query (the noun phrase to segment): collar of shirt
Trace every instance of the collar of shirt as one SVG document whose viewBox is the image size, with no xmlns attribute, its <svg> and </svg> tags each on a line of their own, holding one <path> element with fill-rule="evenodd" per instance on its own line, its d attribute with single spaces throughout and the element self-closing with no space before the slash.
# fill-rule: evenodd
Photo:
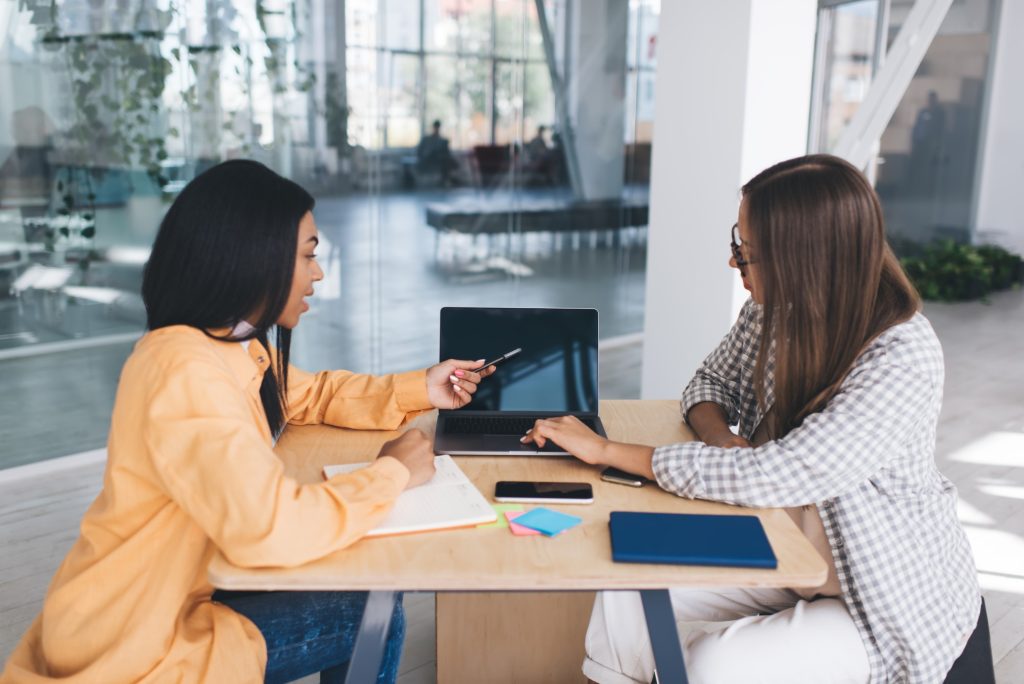
<svg viewBox="0 0 1024 684">
<path fill-rule="evenodd" d="M 251 324 L 244 320 L 241 320 L 231 331 L 231 337 L 236 339 L 247 335 L 254 331 L 256 329 Z M 248 349 L 251 340 L 247 339 L 239 341 L 243 348 Z"/>
<path fill-rule="evenodd" d="M 256 339 L 247 340 L 241 343 L 226 339 L 222 341 L 211 340 L 217 347 L 219 353 L 236 376 L 245 386 L 248 391 L 255 391 L 258 395 L 258 390 L 264 374 L 271 365 L 270 355 L 266 348 Z M 232 337 L 247 334 L 253 330 L 252 326 L 243 320 L 230 331 L 225 329 L 211 330 L 211 334 L 221 338 L 227 333 Z"/>
</svg>

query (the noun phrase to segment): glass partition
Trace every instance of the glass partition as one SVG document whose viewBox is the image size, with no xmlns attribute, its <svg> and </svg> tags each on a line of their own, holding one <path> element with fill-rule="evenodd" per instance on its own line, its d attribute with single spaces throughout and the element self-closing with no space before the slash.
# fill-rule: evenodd
<svg viewBox="0 0 1024 684">
<path fill-rule="evenodd" d="M 820 8 L 817 41 L 817 80 L 815 124 L 812 128 L 812 147 L 819 150 L 829 150 L 834 146 L 840 134 L 865 96 L 875 68 L 880 58 L 877 53 L 879 12 L 885 6 L 878 0 L 858 0 Z"/>
<path fill-rule="evenodd" d="M 293 357 L 298 366 L 389 373 L 436 361 L 438 310 L 444 305 L 596 307 L 603 339 L 638 334 L 642 327 L 648 170 L 652 137 L 658 1 L 616 0 L 597 7 L 575 0 L 187 0 L 0 0 L 0 376 L 4 377 L 0 425 L 6 438 L 0 468 L 103 446 L 120 367 L 146 323 L 139 293 L 142 270 L 160 220 L 186 182 L 224 158 L 255 158 L 314 192 L 325 278 L 293 339 Z"/>
<path fill-rule="evenodd" d="M 995 0 L 954 0 L 946 16 L 879 141 L 877 157 L 869 168 L 883 205 L 890 241 L 900 254 L 912 254 L 936 239 L 972 240 L 980 135 L 993 33 Z M 914 3 L 910 0 L 859 0 L 851 2 L 824 0 L 820 3 L 814 92 L 809 148 L 829 151 L 867 93 L 875 67 L 884 60 L 884 50 L 892 45 Z"/>
<path fill-rule="evenodd" d="M 899 251 L 910 254 L 935 239 L 953 239 L 964 242 L 971 240 L 983 105 L 989 81 L 989 64 L 993 32 L 994 0 L 955 0 L 881 139 L 877 189 L 882 199 L 891 240 Z M 912 5 L 908 0 L 892 0 L 889 42 L 894 39 Z"/>
</svg>

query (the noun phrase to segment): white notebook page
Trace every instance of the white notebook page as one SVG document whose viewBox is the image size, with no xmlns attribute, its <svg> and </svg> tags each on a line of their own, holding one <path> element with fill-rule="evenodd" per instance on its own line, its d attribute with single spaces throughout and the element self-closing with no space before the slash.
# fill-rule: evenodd
<svg viewBox="0 0 1024 684">
<path fill-rule="evenodd" d="M 382 522 L 365 536 L 370 537 L 475 525 L 495 521 L 497 517 L 494 509 L 470 481 L 448 454 L 435 457 L 435 475 L 427 483 L 401 493 L 392 509 Z M 324 466 L 324 474 L 329 478 L 339 474 L 350 473 L 370 465 L 369 463 Z"/>
</svg>

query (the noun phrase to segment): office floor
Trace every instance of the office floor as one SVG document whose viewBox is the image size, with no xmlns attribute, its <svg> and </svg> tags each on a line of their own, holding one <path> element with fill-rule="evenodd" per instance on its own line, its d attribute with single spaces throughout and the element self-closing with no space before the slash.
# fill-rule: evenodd
<svg viewBox="0 0 1024 684">
<path fill-rule="evenodd" d="M 971 541 L 988 607 L 997 682 L 1024 681 L 1024 458 L 1024 364 L 1019 341 L 1024 338 L 1024 290 L 994 295 L 991 304 L 927 305 L 926 310 L 943 343 L 947 370 L 944 407 L 938 431 L 937 456 L 939 467 L 959 487 L 961 519 Z M 78 520 L 101 486 L 102 464 L 98 462 L 53 473 L 11 480 L 0 477 L 0 638 L 0 662 L 4 661 L 39 609 L 47 583 L 76 534 Z M 434 683 L 434 644 L 433 595 L 408 595 L 406 602 L 409 628 L 399 681 L 403 684 Z M 633 342 L 602 350 L 602 397 L 635 398 L 639 391 L 640 342 Z"/>
</svg>

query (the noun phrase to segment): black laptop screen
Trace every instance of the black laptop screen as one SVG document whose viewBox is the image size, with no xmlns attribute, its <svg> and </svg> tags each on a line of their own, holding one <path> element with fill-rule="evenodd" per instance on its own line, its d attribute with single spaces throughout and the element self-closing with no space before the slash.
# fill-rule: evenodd
<svg viewBox="0 0 1024 684">
<path fill-rule="evenodd" d="M 466 308 L 446 307 L 441 310 L 440 331 L 440 359 L 485 359 L 489 361 L 518 348 L 523 351 L 496 366 L 498 372 L 482 381 L 467 410 L 598 412 L 598 315 L 595 309 Z"/>
</svg>

